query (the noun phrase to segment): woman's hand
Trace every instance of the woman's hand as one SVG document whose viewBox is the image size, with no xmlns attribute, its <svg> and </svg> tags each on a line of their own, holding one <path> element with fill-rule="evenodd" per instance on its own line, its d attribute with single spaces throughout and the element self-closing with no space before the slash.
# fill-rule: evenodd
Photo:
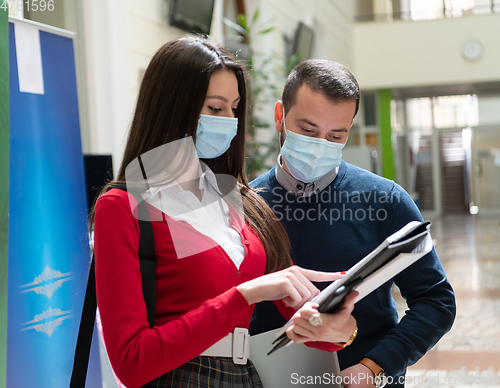
<svg viewBox="0 0 500 388">
<path fill-rule="evenodd" d="M 284 302 L 288 307 L 299 308 L 319 293 L 319 290 L 310 281 L 323 282 L 337 280 L 343 276 L 339 273 L 331 273 L 308 270 L 297 266 L 292 266 L 286 269 L 265 275 L 244 283 L 236 287 L 246 299 L 249 305 L 266 300 L 277 300 L 284 299 Z"/>
<path fill-rule="evenodd" d="M 347 342 L 350 338 L 355 330 L 356 326 L 356 320 L 351 314 L 354 308 L 354 301 L 358 294 L 356 291 L 352 291 L 347 296 L 341 308 L 333 314 L 329 314 L 323 313 L 320 315 L 322 322 L 320 326 L 314 326 L 309 323 L 309 318 L 314 314 L 319 312 L 316 309 L 319 305 L 311 303 L 307 303 L 302 309 L 300 315 L 295 317 L 293 321 L 293 325 L 287 329 L 287 334 L 289 338 L 298 343 L 310 341 L 339 342 Z"/>
</svg>

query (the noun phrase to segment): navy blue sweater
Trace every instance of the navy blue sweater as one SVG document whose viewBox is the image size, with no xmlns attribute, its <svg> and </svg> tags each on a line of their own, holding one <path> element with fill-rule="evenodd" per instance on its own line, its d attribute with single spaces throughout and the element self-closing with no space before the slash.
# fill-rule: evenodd
<svg viewBox="0 0 500 388">
<path fill-rule="evenodd" d="M 337 177 L 327 188 L 309 197 L 297 197 L 287 191 L 276 181 L 275 167 L 249 184 L 255 189 L 261 188 L 260 194 L 270 206 L 282 223 L 289 236 L 292 247 L 292 259 L 295 264 L 305 268 L 324 271 L 346 271 L 369 253 L 390 235 L 411 221 L 422 220 L 421 214 L 411 198 L 398 184 L 342 161 Z M 430 253 L 356 304 L 353 313 L 359 328 L 358 336 L 350 346 L 339 352 L 339 358 L 342 370 L 355 364 L 365 357 L 372 359 L 392 377 L 404 375 L 407 366 L 414 364 L 421 357 L 451 328 L 456 312 L 454 293 L 445 275 L 435 249 Z M 251 335 L 281 327 L 285 322 L 271 301 L 257 304 L 250 327 Z M 394 281 L 400 289 L 402 296 L 406 299 L 409 309 L 399 323 L 396 307 L 390 291 Z M 318 284 L 318 288 L 324 288 L 327 284 Z"/>
</svg>

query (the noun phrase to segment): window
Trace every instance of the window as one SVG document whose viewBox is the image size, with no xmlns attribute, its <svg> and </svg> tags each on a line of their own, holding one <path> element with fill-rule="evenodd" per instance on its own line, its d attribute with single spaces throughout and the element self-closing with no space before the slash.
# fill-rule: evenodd
<svg viewBox="0 0 500 388">
<path fill-rule="evenodd" d="M 358 10 L 357 21 L 371 21 L 375 20 L 380 21 L 405 20 L 415 21 L 462 17 L 469 15 L 480 15 L 496 13 L 500 13 L 500 0 L 392 0 L 387 6 L 382 14 L 374 6 L 377 2 L 374 0 L 371 2 L 363 0 L 358 0 Z"/>
<path fill-rule="evenodd" d="M 477 95 L 460 95 L 458 96 L 452 96 L 434 97 L 433 102 L 434 124 L 436 128 L 448 128 L 472 126 L 478 126 L 478 100 Z"/>
<path fill-rule="evenodd" d="M 396 100 L 392 102 L 393 110 L 392 108 L 393 129 L 398 130 L 405 129 L 412 130 L 416 129 L 421 130 L 423 135 L 431 135 L 433 128 L 462 128 L 468 126 L 477 126 L 479 123 L 479 118 L 478 99 L 477 95 L 458 95 L 456 96 L 447 96 L 416 98 L 412 98 L 404 100 Z"/>
</svg>

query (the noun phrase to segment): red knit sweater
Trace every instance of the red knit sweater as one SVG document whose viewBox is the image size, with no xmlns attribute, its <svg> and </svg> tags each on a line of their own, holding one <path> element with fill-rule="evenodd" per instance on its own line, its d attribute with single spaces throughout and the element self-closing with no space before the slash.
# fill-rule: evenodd
<svg viewBox="0 0 500 388">
<path fill-rule="evenodd" d="M 238 230 L 244 243 L 245 257 L 239 269 L 219 245 L 203 252 L 178 260 L 170 232 L 172 225 L 181 229 L 186 241 L 180 242 L 176 239 L 175 244 L 215 244 L 209 238 L 201 234 L 184 221 L 174 222 L 165 215 L 158 216 L 159 211 L 146 204 L 152 219 L 164 219 L 152 222 L 157 260 L 156 281 L 156 312 L 155 327 L 149 328 L 142 291 L 138 256 L 139 234 L 138 222 L 132 214 L 129 200 L 135 203 L 133 196 L 119 189 L 112 189 L 97 201 L 95 217 L 95 244 L 97 299 L 102 321 L 103 334 L 111 364 L 118 377 L 129 388 L 138 387 L 198 356 L 209 347 L 232 331 L 236 327 L 248 327 L 253 310 L 235 286 L 264 274 L 266 263 L 265 251 L 259 237 L 243 223 L 232 222 L 231 226 Z M 341 348 L 333 344 L 316 342 L 307 344 L 324 350 L 333 351 Z M 295 312 L 281 303 L 276 304 L 287 319 Z"/>
</svg>

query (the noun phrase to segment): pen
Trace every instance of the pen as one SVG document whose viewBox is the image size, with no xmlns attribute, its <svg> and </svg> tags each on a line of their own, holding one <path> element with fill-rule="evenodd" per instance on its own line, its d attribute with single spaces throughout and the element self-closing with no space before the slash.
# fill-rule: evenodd
<svg viewBox="0 0 500 388">
<path fill-rule="evenodd" d="M 287 345 L 291 340 L 286 334 L 286 332 L 285 332 L 273 341 L 272 345 L 276 344 L 272 349 L 272 350 L 267 353 L 268 356 L 277 350 Z"/>
<path fill-rule="evenodd" d="M 361 280 L 357 280 L 352 283 L 349 288 L 342 286 L 335 290 L 329 298 L 320 304 L 318 308 L 318 312 L 323 313 L 332 313 L 336 311 L 342 304 L 347 294 L 353 287 L 361 282 Z M 275 340 L 273 342 L 274 347 L 267 354 L 268 356 L 274 352 L 290 343 L 291 339 L 287 336 L 286 332 L 281 335 Z"/>
</svg>

